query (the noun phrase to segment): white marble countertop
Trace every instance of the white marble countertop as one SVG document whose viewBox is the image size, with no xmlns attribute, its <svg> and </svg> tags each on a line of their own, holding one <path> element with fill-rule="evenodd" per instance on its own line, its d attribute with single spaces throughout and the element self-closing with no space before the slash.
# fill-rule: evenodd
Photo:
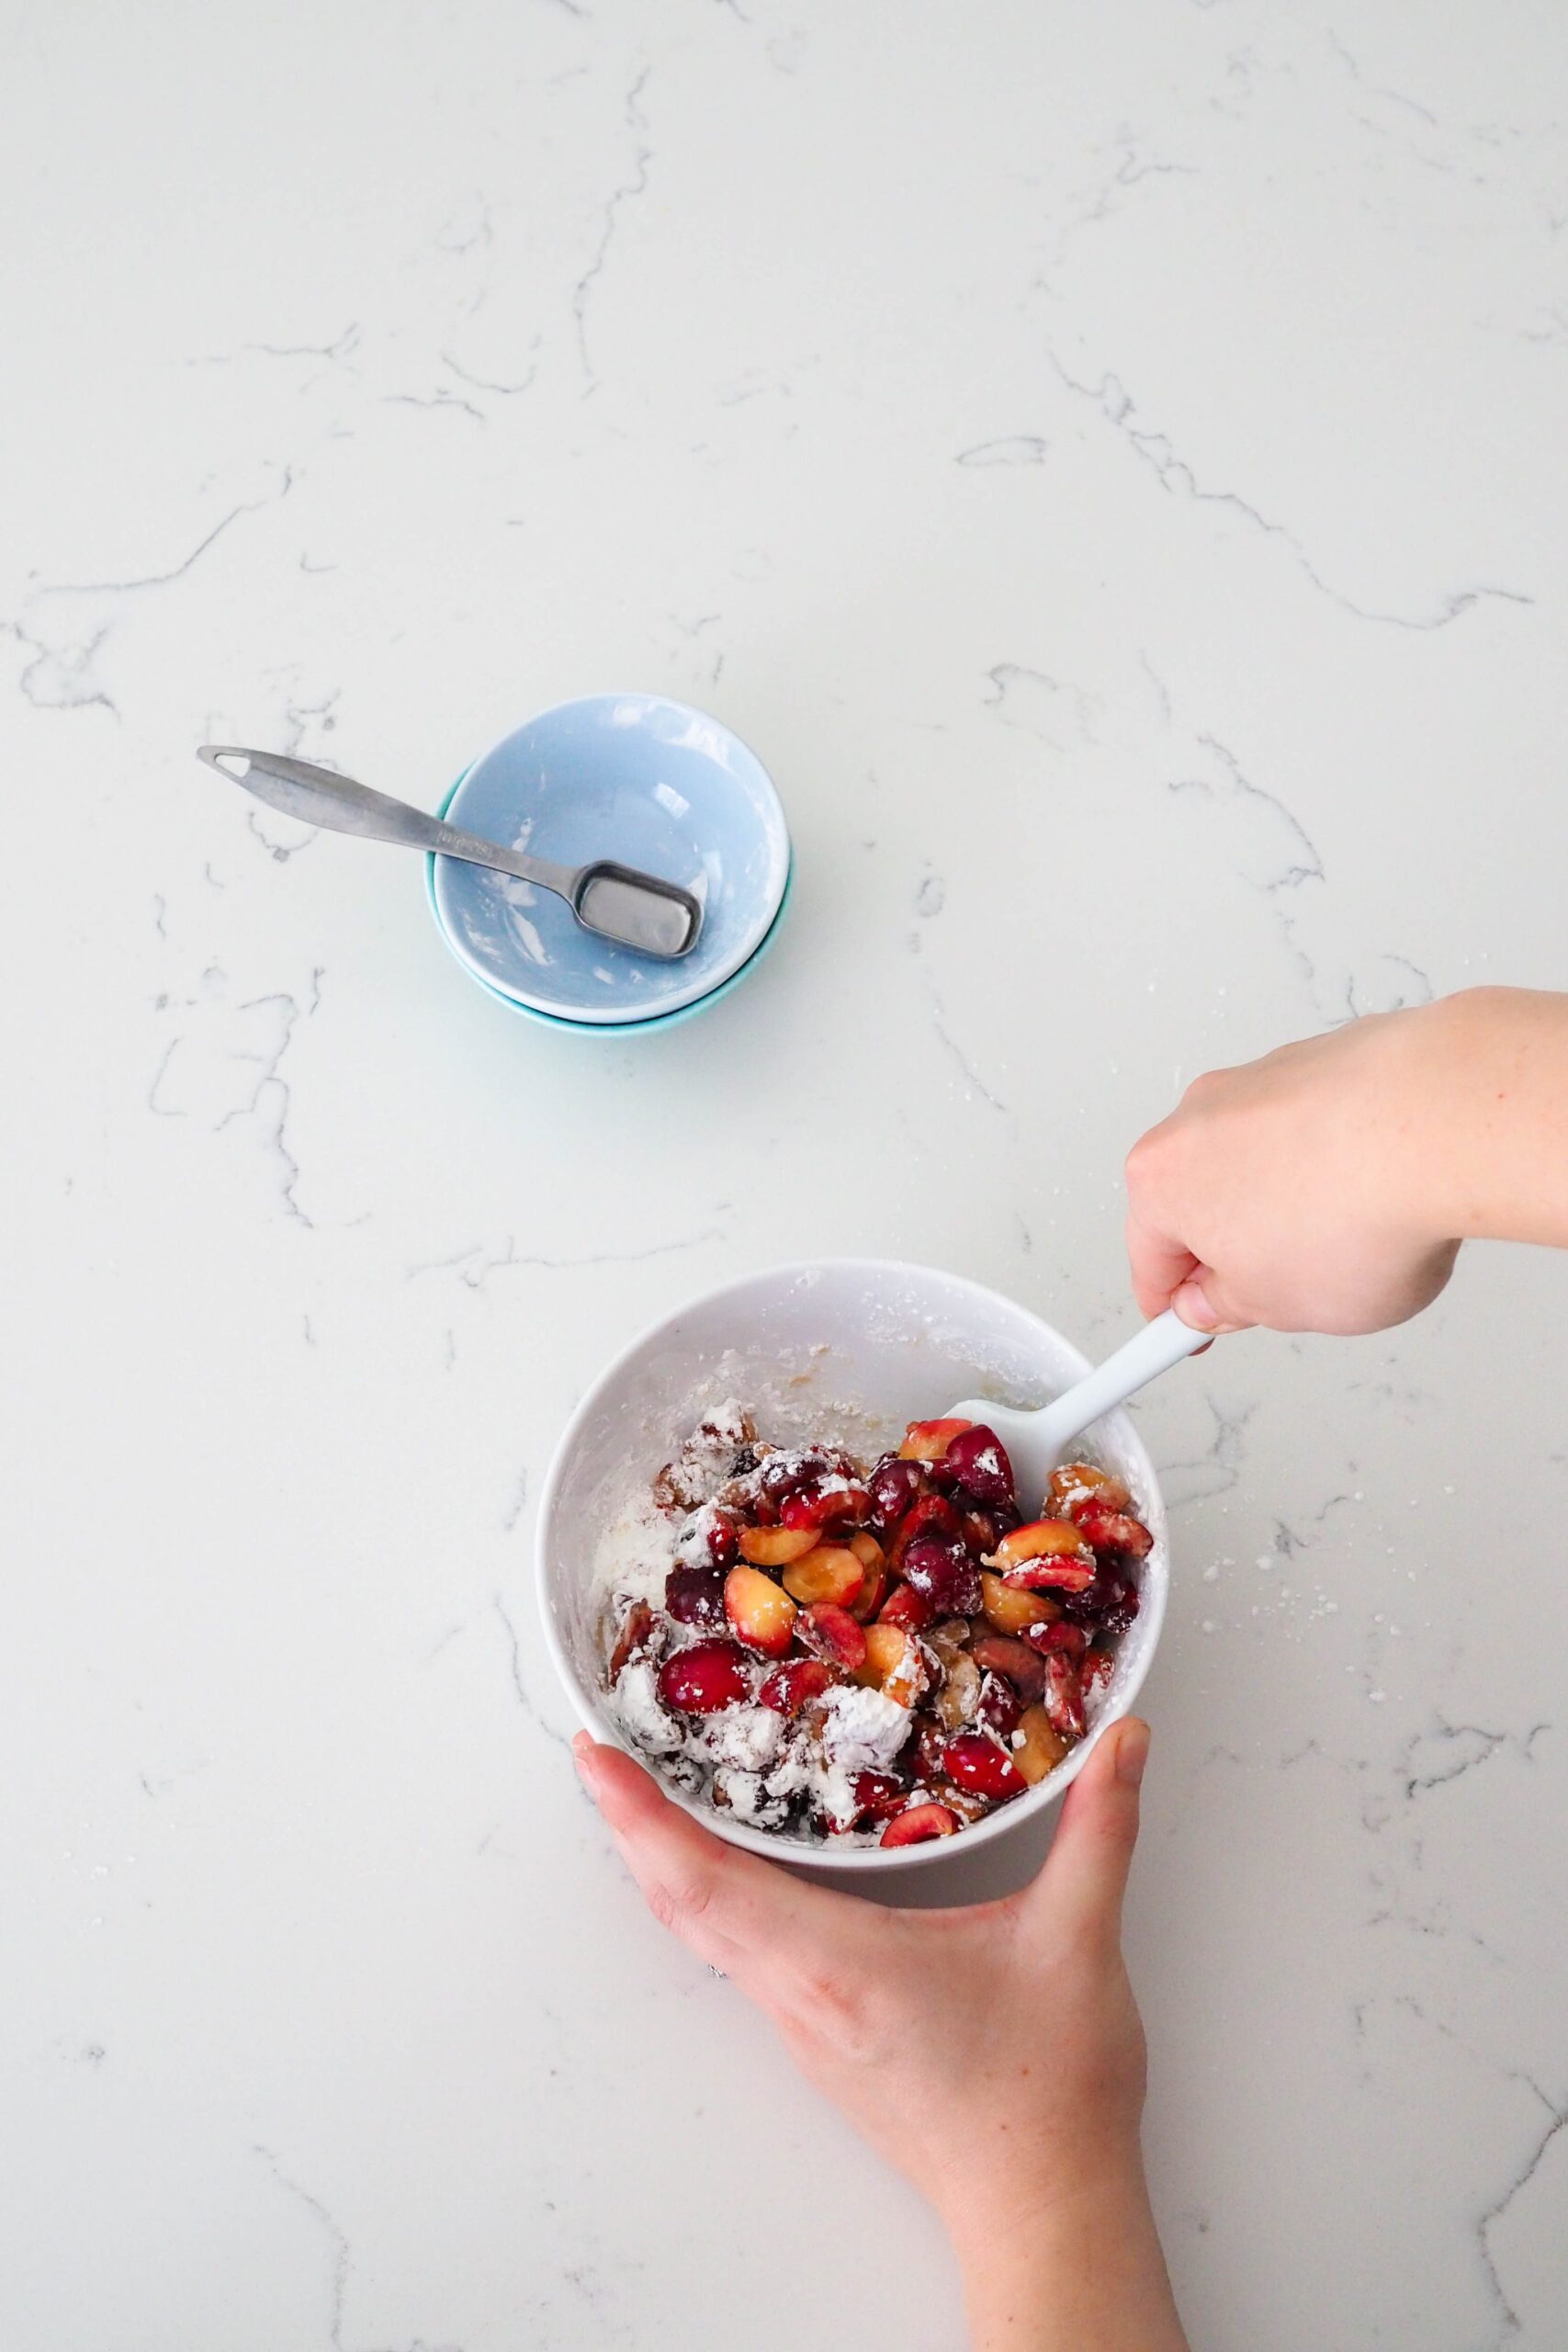
<svg viewBox="0 0 1568 2352">
<path fill-rule="evenodd" d="M 5 379 L 0 432 L 0 699 L 10 823 L 5 1163 L 9 1600 L 0 1659 L 0 2021 L 6 2352 L 779 2352 L 807 2340 L 948 2352 L 961 2338 L 956 2281 L 932 2224 L 795 2079 L 761 2024 L 646 1918 L 575 1788 L 530 1597 L 530 1517 L 554 1432 L 610 1349 L 688 1291 L 770 1259 L 830 1249 L 927 1257 L 1019 1293 L 1093 1347 L 1130 1321 L 1119 1235 L 1121 1154 L 1191 1073 L 1318 1025 L 1489 977 L 1567 986 L 1568 19 L 1550 5 L 932 5 L 931 0 L 471 0 L 257 10 L 34 10 L 6 34 Z M 1565 1267 L 1483 1251 L 1419 1327 L 1360 1344 L 1247 1337 L 1171 1377 L 1140 1409 L 1177 1510 L 1174 1606 L 1147 1701 L 1156 1736 L 1130 1940 L 1154 2052 L 1149 2145 L 1157 2200 L 1195 2346 L 1453 2352 L 1568 2341 L 1568 2145 Z M 777 953 L 713 1015 L 631 1046 L 550 1037 L 485 1000 L 441 951 L 412 861 L 303 833 L 223 792 L 189 753 L 209 733 L 299 749 L 428 803 L 478 748 L 547 701 L 632 684 L 712 707 L 770 762 L 795 825 L 800 886 Z"/>
</svg>

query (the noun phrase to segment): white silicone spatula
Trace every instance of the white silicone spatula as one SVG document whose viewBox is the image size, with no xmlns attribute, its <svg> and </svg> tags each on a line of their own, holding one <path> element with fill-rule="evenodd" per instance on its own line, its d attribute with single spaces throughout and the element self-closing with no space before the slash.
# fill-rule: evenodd
<svg viewBox="0 0 1568 2352">
<path fill-rule="evenodd" d="M 980 1399 L 966 1399 L 948 1408 L 950 1418 L 981 1423 L 994 1430 L 1008 1450 L 1021 1493 L 1037 1497 L 1071 1441 L 1162 1373 L 1208 1343 L 1212 1335 L 1190 1328 L 1169 1309 L 1153 1319 L 1099 1366 L 1044 1408 L 1028 1411 Z"/>
</svg>

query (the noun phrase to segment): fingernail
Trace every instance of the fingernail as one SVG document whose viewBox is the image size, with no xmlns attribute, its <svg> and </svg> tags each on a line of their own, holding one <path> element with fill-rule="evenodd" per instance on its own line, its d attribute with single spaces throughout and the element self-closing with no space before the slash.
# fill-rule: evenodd
<svg viewBox="0 0 1568 2352">
<path fill-rule="evenodd" d="M 581 1777 L 591 1792 L 594 1792 L 596 1774 L 596 1759 L 593 1742 L 590 1734 L 584 1731 L 576 1734 L 570 1745 L 573 1759 Z"/>
<path fill-rule="evenodd" d="M 1140 1785 L 1145 1773 L 1150 1745 L 1150 1727 L 1140 1719 L 1134 1718 L 1122 1723 L 1118 1737 L 1115 1762 L 1116 1775 L 1124 1783 L 1134 1788 Z"/>
</svg>

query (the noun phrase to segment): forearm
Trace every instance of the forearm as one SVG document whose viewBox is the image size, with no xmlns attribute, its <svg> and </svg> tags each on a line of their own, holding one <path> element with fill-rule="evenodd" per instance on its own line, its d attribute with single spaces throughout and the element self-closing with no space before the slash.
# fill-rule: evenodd
<svg viewBox="0 0 1568 2352">
<path fill-rule="evenodd" d="M 1414 1176 L 1432 1223 L 1446 1239 L 1498 1238 L 1568 1247 L 1568 995 L 1488 987 L 1440 1001 L 1413 1017 L 1419 1038 L 1423 1108 L 1413 1121 L 1418 1166 Z"/>
<path fill-rule="evenodd" d="M 1189 2352 L 1138 2161 L 1132 2159 L 1122 2179 L 1077 2201 L 1005 2224 L 994 2222 L 955 2229 L 954 2239 L 964 2278 L 971 2352 Z"/>
</svg>

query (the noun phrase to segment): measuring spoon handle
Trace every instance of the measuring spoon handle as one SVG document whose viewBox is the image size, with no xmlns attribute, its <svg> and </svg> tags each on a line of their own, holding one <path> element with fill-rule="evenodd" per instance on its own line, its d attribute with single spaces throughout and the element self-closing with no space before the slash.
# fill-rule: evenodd
<svg viewBox="0 0 1568 2352">
<path fill-rule="evenodd" d="M 364 838 L 436 853 L 516 876 L 572 900 L 577 872 L 479 838 L 411 806 L 323 767 L 285 755 L 230 746 L 205 745 L 197 754 L 209 765 L 279 812 L 300 822 Z"/>
</svg>

